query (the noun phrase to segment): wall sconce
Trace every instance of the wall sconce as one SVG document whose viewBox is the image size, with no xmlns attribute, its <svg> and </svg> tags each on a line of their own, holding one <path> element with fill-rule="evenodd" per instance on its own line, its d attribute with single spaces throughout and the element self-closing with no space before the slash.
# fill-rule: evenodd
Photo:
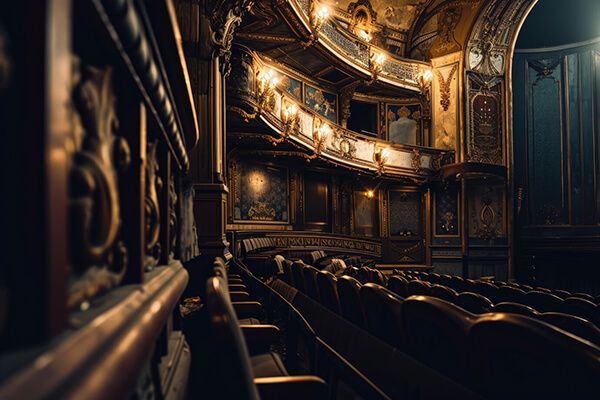
<svg viewBox="0 0 600 400">
<path fill-rule="evenodd" d="M 383 174 L 385 167 L 389 157 L 389 149 L 386 148 L 376 147 L 374 151 L 373 158 L 377 168 L 377 174 L 379 175 Z"/>
<path fill-rule="evenodd" d="M 372 36 L 370 33 L 363 29 L 358 29 L 356 32 L 357 34 L 360 38 L 368 43 L 372 40 Z"/>
<path fill-rule="evenodd" d="M 273 70 L 269 68 L 260 72 L 258 76 L 258 84 L 257 97 L 258 103 L 260 108 L 267 108 L 272 110 L 275 106 L 275 89 L 279 82 L 279 78 L 275 74 Z"/>
<path fill-rule="evenodd" d="M 386 57 L 383 52 L 379 52 L 371 51 L 369 61 L 369 67 L 371 74 L 371 79 L 370 83 L 374 82 L 382 71 L 383 69 L 383 65 L 385 61 Z"/>
<path fill-rule="evenodd" d="M 419 86 L 420 91 L 423 93 L 429 91 L 431 82 L 432 82 L 433 74 L 432 70 L 428 68 L 421 70 L 418 75 L 418 80 L 417 82 Z"/>
<path fill-rule="evenodd" d="M 310 9 L 309 13 L 310 23 L 312 30 L 308 42 L 303 45 L 306 47 L 308 47 L 314 44 L 318 40 L 318 36 L 320 31 L 330 15 L 330 11 L 328 5 L 320 4 L 315 0 L 310 1 Z"/>
<path fill-rule="evenodd" d="M 313 129 L 313 133 L 314 151 L 316 155 L 320 155 L 323 150 L 324 150 L 327 139 L 331 134 L 333 132 L 331 127 L 325 122 L 315 123 L 315 128 Z"/>
<path fill-rule="evenodd" d="M 431 104 L 431 85 L 433 77 L 433 73 L 431 69 L 428 68 L 420 70 L 417 80 L 417 83 L 419 87 L 421 96 L 422 108 L 422 114 L 424 118 L 428 118 L 430 116 Z"/>
<path fill-rule="evenodd" d="M 369 199 L 373 199 L 374 197 L 374 190 L 367 190 L 365 193 L 366 197 Z"/>
<path fill-rule="evenodd" d="M 286 138 L 295 133 L 299 129 L 300 121 L 299 115 L 298 110 L 299 112 L 298 106 L 294 103 L 284 98 L 282 110 L 282 114 L 283 130 L 282 135 Z"/>
</svg>

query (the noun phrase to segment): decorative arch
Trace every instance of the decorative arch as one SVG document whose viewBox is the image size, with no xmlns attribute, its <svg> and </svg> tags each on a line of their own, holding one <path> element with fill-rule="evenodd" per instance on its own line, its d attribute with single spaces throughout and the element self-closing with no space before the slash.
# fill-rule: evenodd
<svg viewBox="0 0 600 400">
<path fill-rule="evenodd" d="M 465 79 L 466 113 L 465 136 L 463 142 L 462 161 L 487 163 L 508 166 L 512 164 L 510 153 L 512 137 L 511 71 L 512 55 L 519 32 L 527 16 L 538 0 L 492 0 L 483 9 L 474 25 L 465 49 Z"/>
</svg>

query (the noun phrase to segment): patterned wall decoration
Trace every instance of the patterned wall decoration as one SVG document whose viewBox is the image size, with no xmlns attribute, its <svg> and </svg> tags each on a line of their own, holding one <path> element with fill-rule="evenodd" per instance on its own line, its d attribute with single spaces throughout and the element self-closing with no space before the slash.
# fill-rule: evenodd
<svg viewBox="0 0 600 400">
<path fill-rule="evenodd" d="M 418 192 L 411 192 L 390 190 L 389 194 L 390 232 L 390 236 L 420 236 L 422 232 L 421 194 Z"/>
<path fill-rule="evenodd" d="M 304 104 L 324 117 L 337 124 L 337 97 L 335 94 L 327 92 L 309 85 L 304 84 Z"/>
<path fill-rule="evenodd" d="M 256 163 L 236 162 L 232 169 L 233 193 L 233 221 L 245 221 L 278 222 L 285 223 L 289 221 L 288 210 L 288 171 L 284 168 L 269 166 Z"/>
<path fill-rule="evenodd" d="M 503 186 L 478 186 L 470 189 L 468 197 L 469 213 L 469 237 L 485 240 L 491 240 L 506 237 L 507 232 L 504 215 L 505 215 L 505 203 L 504 199 L 505 191 Z"/>
<path fill-rule="evenodd" d="M 434 233 L 436 237 L 446 237 L 450 236 L 457 237 L 459 236 L 459 224 L 458 201 L 458 189 L 454 186 L 449 186 L 437 192 L 435 196 L 434 221 L 435 227 Z"/>
<path fill-rule="evenodd" d="M 422 113 L 420 104 L 388 104 L 386 107 L 387 137 L 390 142 L 399 144 L 418 145 L 422 144 Z"/>
<path fill-rule="evenodd" d="M 296 99 L 301 100 L 302 98 L 302 82 L 298 80 L 287 75 L 282 74 L 280 82 L 280 86 L 287 92 Z"/>
<path fill-rule="evenodd" d="M 469 131 L 468 142 L 467 157 L 469 161 L 496 164 L 502 164 L 504 157 L 503 153 L 502 128 L 502 101 L 503 85 L 500 80 L 486 81 L 481 79 L 477 76 L 473 76 L 469 81 L 469 89 L 468 93 L 470 108 L 470 116 L 469 123 L 472 129 Z"/>
<path fill-rule="evenodd" d="M 460 58 L 462 53 L 455 53 L 450 55 L 433 60 L 434 74 L 432 85 L 432 132 L 431 145 L 436 148 L 447 150 L 454 150 L 457 146 L 457 135 L 460 125 L 459 74 Z"/>
</svg>

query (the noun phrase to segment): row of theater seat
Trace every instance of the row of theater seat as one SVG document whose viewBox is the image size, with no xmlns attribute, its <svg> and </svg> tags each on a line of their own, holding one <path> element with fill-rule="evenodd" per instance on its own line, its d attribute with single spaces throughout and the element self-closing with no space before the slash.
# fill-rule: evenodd
<svg viewBox="0 0 600 400">
<path fill-rule="evenodd" d="M 270 251 L 276 248 L 276 243 L 274 239 L 267 237 L 261 238 L 251 238 L 241 240 L 242 250 L 246 255 L 256 253 L 267 251 Z"/>
<path fill-rule="evenodd" d="M 477 315 L 444 300 L 432 297 L 409 295 L 404 298 L 380 285 L 372 283 L 363 284 L 348 275 L 337 278 L 331 274 L 300 263 L 293 263 L 289 274 L 283 274 L 283 279 L 321 304 L 395 347 L 452 378 L 490 397 L 503 398 L 508 394 L 530 394 L 551 393 L 556 396 L 597 393 L 600 383 L 600 348 L 590 342 L 542 321 L 546 319 L 553 322 L 555 316 L 542 314 L 538 320 L 521 315 L 508 313 L 488 313 Z M 375 280 L 380 274 L 374 273 Z"/>
<path fill-rule="evenodd" d="M 534 290 L 552 294 L 563 299 L 574 297 L 580 298 L 596 304 L 600 304 L 600 296 L 595 297 L 586 293 L 572 293 L 568 291 L 559 289 L 550 289 L 538 286 L 534 287 L 524 284 L 519 284 L 515 282 L 508 282 L 497 280 L 492 281 L 486 280 L 477 280 L 465 279 L 459 276 L 441 275 L 434 272 L 410 271 L 401 271 L 395 270 L 394 275 L 402 276 L 410 280 L 418 279 L 450 287 L 460 292 L 469 290 L 473 283 L 481 282 L 493 285 L 497 287 L 510 286 L 522 290 L 526 292 Z"/>
<path fill-rule="evenodd" d="M 257 319 L 261 314 L 261 304 L 253 299 L 241 275 L 229 275 L 225 264 L 222 259 L 217 259 L 214 265 L 214 276 L 207 280 L 205 302 L 209 320 L 208 333 L 207 360 L 203 361 L 208 363 L 209 382 L 210 388 L 218 388 L 216 392 L 209 395 L 224 399 L 299 399 L 314 398 L 323 399 L 327 397 L 327 386 L 321 378 L 313 375 L 290 376 L 279 354 L 270 351 L 271 345 L 278 339 L 279 329 L 275 325 L 263 324 Z"/>
<path fill-rule="evenodd" d="M 395 275 L 389 278 L 388 287 L 401 296 L 405 296 L 413 294 L 431 295 L 451 301 L 461 294 L 471 293 L 461 297 L 468 299 L 469 303 L 465 303 L 464 307 L 473 312 L 481 313 L 491 309 L 492 305 L 507 302 L 522 305 L 522 307 L 512 306 L 514 310 L 520 309 L 521 314 L 527 313 L 534 310 L 541 313 L 550 312 L 559 312 L 579 317 L 591 322 L 600 327 L 600 306 L 591 301 L 578 296 L 567 297 L 563 299 L 541 288 L 537 288 L 527 291 L 508 285 L 498 286 L 485 281 L 460 280 L 454 279 L 445 282 L 453 286 L 452 287 L 408 276 Z M 434 277 L 434 282 L 442 282 Z"/>
</svg>

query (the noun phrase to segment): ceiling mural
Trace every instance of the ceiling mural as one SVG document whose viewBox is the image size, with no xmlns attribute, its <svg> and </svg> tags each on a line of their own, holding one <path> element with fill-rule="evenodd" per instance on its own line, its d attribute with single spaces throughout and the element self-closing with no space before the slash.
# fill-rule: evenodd
<svg viewBox="0 0 600 400">
<path fill-rule="evenodd" d="M 412 25 L 419 13 L 430 0 L 370 0 L 370 3 L 376 15 L 376 22 L 388 28 L 401 31 L 408 31 Z M 336 6 L 343 11 L 348 11 L 354 3 L 359 2 L 355 0 L 340 0 L 336 2 Z"/>
</svg>

